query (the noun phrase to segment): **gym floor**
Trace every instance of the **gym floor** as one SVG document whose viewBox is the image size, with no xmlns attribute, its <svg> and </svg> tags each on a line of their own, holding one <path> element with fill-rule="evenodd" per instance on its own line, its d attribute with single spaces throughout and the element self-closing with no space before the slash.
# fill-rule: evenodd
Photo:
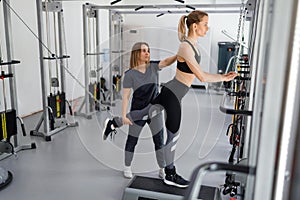
<svg viewBox="0 0 300 200">
<path fill-rule="evenodd" d="M 1 199 L 14 200 L 79 200 L 86 199 L 121 200 L 124 190 L 131 180 L 123 177 L 122 171 L 123 167 L 123 152 L 126 136 L 127 127 L 125 126 L 119 129 L 113 140 L 103 141 L 102 134 L 103 122 L 109 116 L 120 114 L 120 106 L 116 106 L 109 111 L 96 112 L 90 120 L 77 116 L 73 118 L 69 117 L 70 122 L 75 121 L 79 123 L 79 127 L 67 128 L 51 137 L 52 141 L 48 142 L 41 138 L 32 136 L 18 138 L 22 144 L 36 143 L 37 148 L 18 152 L 16 156 L 11 156 L 0 161 L 0 166 L 13 173 L 13 180 L 11 184 L 0 192 Z M 178 173 L 189 180 L 194 168 L 201 164 L 209 162 L 227 162 L 231 150 L 231 146 L 228 141 L 228 136 L 225 135 L 227 127 L 231 121 L 231 116 L 223 113 L 219 110 L 220 103 L 223 96 L 202 90 L 191 89 L 182 102 L 183 106 L 181 133 L 176 152 L 176 165 Z M 158 168 L 153 151 L 153 144 L 149 130 L 146 124 L 138 144 L 132 166 L 134 173 L 143 176 L 158 177 Z M 217 187 L 224 184 L 225 177 L 224 172 L 215 172 L 206 174 L 202 184 Z M 30 130 L 34 129 L 41 115 L 40 113 L 24 118 L 25 124 L 28 136 Z M 223 196 L 222 199 L 230 199 Z"/>
</svg>

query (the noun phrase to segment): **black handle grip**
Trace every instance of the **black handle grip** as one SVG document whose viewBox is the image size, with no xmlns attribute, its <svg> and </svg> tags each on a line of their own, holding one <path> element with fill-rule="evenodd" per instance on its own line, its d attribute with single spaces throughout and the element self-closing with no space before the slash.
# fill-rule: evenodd
<svg viewBox="0 0 300 200">
<path fill-rule="evenodd" d="M 73 112 L 71 106 L 69 105 L 70 116 L 71 115 L 73 115 Z"/>
<path fill-rule="evenodd" d="M 24 138 L 26 135 L 26 133 L 25 126 L 22 122 L 21 127 Z"/>
</svg>

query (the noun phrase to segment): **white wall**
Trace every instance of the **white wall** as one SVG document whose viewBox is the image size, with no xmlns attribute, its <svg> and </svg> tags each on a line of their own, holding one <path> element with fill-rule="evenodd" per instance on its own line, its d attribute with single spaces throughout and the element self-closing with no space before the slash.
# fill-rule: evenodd
<svg viewBox="0 0 300 200">
<path fill-rule="evenodd" d="M 38 45 L 38 41 L 12 12 L 12 23 L 14 51 L 14 59 L 20 60 L 22 64 L 16 65 L 16 74 L 19 114 L 22 116 L 27 115 L 42 109 L 41 94 L 40 71 Z M 84 82 L 83 77 L 83 50 L 82 27 L 82 4 L 87 1 L 63 1 L 65 25 L 66 39 L 68 55 L 70 55 L 69 64 L 69 69 L 74 76 L 82 83 Z M 225 36 L 220 33 L 220 30 L 224 29 L 236 36 L 236 33 L 238 20 L 237 15 L 220 15 L 210 14 L 210 25 L 213 31 L 211 35 L 212 40 L 210 53 L 213 58 L 217 57 L 217 41 L 229 41 Z M 158 19 L 154 16 L 142 15 L 134 18 L 126 17 L 125 25 L 142 25 L 146 27 L 168 27 L 164 30 L 168 32 L 176 29 L 179 17 L 165 15 Z M 20 0 L 11 0 L 11 6 L 17 12 L 33 31 L 37 34 L 36 5 L 34 0 L 18 1 Z M 174 32 L 171 37 L 163 38 L 151 37 L 151 35 L 146 35 L 147 39 L 157 42 L 149 45 L 154 46 L 161 44 L 163 48 L 167 50 L 166 54 L 158 55 L 152 54 L 154 58 L 166 57 L 169 51 L 173 53 L 173 47 L 178 44 L 177 36 Z M 83 95 L 83 90 L 76 81 L 67 74 L 66 81 L 66 93 L 69 100 L 76 98 Z M 107 14 L 103 13 L 101 18 L 102 34 L 101 39 L 104 44 L 108 38 Z M 177 2 L 169 0 L 155 0 L 151 1 L 147 0 L 143 0 L 141 4 L 168 4 Z M 232 0 L 220 1 L 213 0 L 211 1 L 201 1 L 201 3 L 240 3 L 240 0 Z M 100 5 L 108 5 L 112 1 L 106 0 L 95 0 L 88 2 Z M 118 4 L 140 4 L 141 0 L 124 0 Z M 200 3 L 197 1 L 187 0 L 186 3 Z M 214 69 L 211 64 L 209 71 L 214 72 Z M 172 43 L 172 47 L 167 45 Z"/>
</svg>

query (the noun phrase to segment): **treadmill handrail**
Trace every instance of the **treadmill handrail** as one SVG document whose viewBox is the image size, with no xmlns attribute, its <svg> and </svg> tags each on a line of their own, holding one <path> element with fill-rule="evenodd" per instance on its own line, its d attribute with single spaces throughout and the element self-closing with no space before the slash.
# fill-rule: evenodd
<svg viewBox="0 0 300 200">
<path fill-rule="evenodd" d="M 209 163 L 203 164 L 199 166 L 193 171 L 191 180 L 190 185 L 186 194 L 184 198 L 184 200 L 189 200 L 198 199 L 198 195 L 200 191 L 201 187 L 202 180 L 206 172 L 211 171 L 227 171 L 238 172 L 251 175 L 255 175 L 256 171 L 256 169 L 257 168 L 248 166 L 242 165 L 236 165 L 225 163 L 215 162 L 211 162 L 213 163 Z"/>
</svg>

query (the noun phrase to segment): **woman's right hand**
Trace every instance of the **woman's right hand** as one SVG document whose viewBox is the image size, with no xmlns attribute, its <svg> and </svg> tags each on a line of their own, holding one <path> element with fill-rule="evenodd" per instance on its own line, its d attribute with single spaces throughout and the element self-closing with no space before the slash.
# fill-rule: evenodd
<svg viewBox="0 0 300 200">
<path fill-rule="evenodd" d="M 123 125 L 132 125 L 133 124 L 130 120 L 130 119 L 126 117 L 122 117 Z"/>
</svg>

